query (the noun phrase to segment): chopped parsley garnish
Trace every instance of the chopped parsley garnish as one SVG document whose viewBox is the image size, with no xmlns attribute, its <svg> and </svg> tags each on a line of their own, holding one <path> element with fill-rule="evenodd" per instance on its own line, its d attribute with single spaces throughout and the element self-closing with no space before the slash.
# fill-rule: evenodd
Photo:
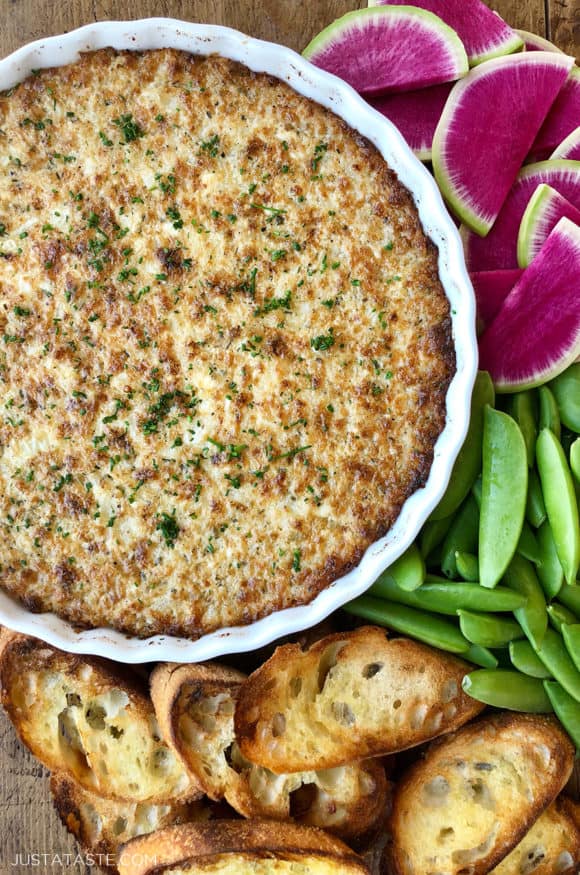
<svg viewBox="0 0 580 875">
<path fill-rule="evenodd" d="M 18 306 L 14 306 L 14 311 L 15 315 L 22 317 L 26 317 L 30 316 L 31 312 L 29 309 Z"/>
<path fill-rule="evenodd" d="M 271 252 L 271 257 L 273 261 L 277 261 L 284 258 L 287 254 L 287 250 L 283 249 L 278 249 L 280 250 L 275 250 Z"/>
<path fill-rule="evenodd" d="M 315 148 L 315 154 L 311 161 L 311 168 L 314 173 L 317 173 L 319 169 L 319 165 L 321 161 L 328 149 L 328 144 L 320 142 Z"/>
<path fill-rule="evenodd" d="M 301 553 L 300 549 L 293 550 L 293 556 L 292 567 L 293 571 L 298 572 L 301 570 Z"/>
<path fill-rule="evenodd" d="M 213 135 L 209 140 L 201 142 L 201 150 L 207 153 L 210 157 L 214 158 L 218 156 L 220 139 L 218 135 Z"/>
<path fill-rule="evenodd" d="M 293 458 L 298 454 L 310 449 L 313 445 L 303 445 L 272 457 L 272 461 L 274 461 L 285 458 Z"/>
<path fill-rule="evenodd" d="M 103 131 L 99 131 L 99 137 L 103 144 L 107 147 L 112 147 L 113 145 L 113 141 L 109 139 Z"/>
<path fill-rule="evenodd" d="M 173 221 L 173 225 L 174 229 L 178 230 L 182 228 L 184 224 L 179 211 L 176 206 L 171 206 L 166 211 L 166 215 L 169 219 Z"/>
<path fill-rule="evenodd" d="M 175 509 L 171 515 L 164 512 L 161 515 L 161 519 L 157 522 L 156 530 L 161 532 L 165 542 L 168 547 L 173 548 L 178 537 L 179 536 L 180 528 L 175 518 Z"/>
<path fill-rule="evenodd" d="M 120 130 L 123 136 L 123 142 L 127 144 L 141 138 L 145 135 L 144 129 L 133 118 L 132 114 L 122 114 L 121 116 L 113 120 L 113 122 Z"/>
<path fill-rule="evenodd" d="M 289 311 L 291 306 L 291 301 L 292 295 L 289 289 L 284 296 L 276 299 L 276 297 L 265 300 L 262 306 L 254 310 L 254 315 L 259 316 L 280 309 Z"/>
<path fill-rule="evenodd" d="M 330 349 L 334 344 L 335 340 L 332 329 L 331 329 L 329 334 L 325 335 L 319 335 L 315 337 L 310 340 L 310 344 L 313 349 L 317 351 L 322 351 Z"/>
<path fill-rule="evenodd" d="M 60 477 L 53 489 L 54 492 L 59 492 L 63 488 L 65 484 L 72 482 L 72 474 L 68 473 Z"/>
</svg>

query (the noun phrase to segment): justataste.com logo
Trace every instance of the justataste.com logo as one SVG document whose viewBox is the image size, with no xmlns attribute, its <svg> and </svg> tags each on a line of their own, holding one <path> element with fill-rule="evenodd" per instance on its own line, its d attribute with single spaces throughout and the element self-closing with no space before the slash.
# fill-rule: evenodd
<svg viewBox="0 0 580 875">
<path fill-rule="evenodd" d="M 11 869 L 17 872 L 22 869 L 42 867 L 46 868 L 51 867 L 69 869 L 88 867 L 101 867 L 106 868 L 116 866 L 117 862 L 116 855 L 91 853 L 77 854 L 66 852 L 61 853 L 27 852 L 16 854 L 9 862 Z M 128 855 L 124 854 L 124 863 L 138 867 L 154 867 L 158 864 L 157 857 L 143 854 Z"/>
</svg>

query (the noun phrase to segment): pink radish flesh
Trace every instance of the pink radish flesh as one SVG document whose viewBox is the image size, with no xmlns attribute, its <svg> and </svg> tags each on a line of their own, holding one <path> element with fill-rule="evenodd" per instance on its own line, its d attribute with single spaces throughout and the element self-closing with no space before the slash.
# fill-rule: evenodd
<svg viewBox="0 0 580 875">
<path fill-rule="evenodd" d="M 523 272 L 520 268 L 510 270 L 486 271 L 475 272 L 470 274 L 476 298 L 478 330 L 480 334 L 490 324 L 497 314 L 506 298 L 520 278 Z"/>
<path fill-rule="evenodd" d="M 557 147 L 580 123 L 580 68 L 574 67 L 562 89 L 555 101 L 530 150 L 530 160 L 537 161 L 548 158 Z"/>
<path fill-rule="evenodd" d="M 409 145 L 421 160 L 430 160 L 433 136 L 452 86 L 451 82 L 418 90 L 369 98 L 369 103 L 397 127 Z"/>
</svg>

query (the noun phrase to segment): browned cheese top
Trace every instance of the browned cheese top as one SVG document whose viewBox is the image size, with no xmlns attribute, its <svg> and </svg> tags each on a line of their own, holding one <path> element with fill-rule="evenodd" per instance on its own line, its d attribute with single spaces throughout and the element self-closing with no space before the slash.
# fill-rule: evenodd
<svg viewBox="0 0 580 875">
<path fill-rule="evenodd" d="M 438 279 L 437 252 L 422 230 L 413 201 L 375 149 L 330 112 L 294 92 L 287 84 L 219 57 L 200 58 L 170 49 L 135 53 L 105 50 L 85 55 L 76 64 L 35 74 L 0 99 L 0 381 L 0 585 L 35 611 L 50 610 L 82 626 L 108 625 L 140 636 L 162 632 L 194 636 L 221 627 L 249 622 L 280 608 L 305 603 L 359 561 L 365 548 L 391 527 L 405 499 L 425 482 L 444 420 L 446 391 L 455 367 L 448 302 Z"/>
</svg>

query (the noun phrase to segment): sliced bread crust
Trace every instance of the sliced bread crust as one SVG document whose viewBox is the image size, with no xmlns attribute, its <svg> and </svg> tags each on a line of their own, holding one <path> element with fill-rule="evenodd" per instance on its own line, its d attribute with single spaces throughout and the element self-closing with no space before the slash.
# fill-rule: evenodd
<svg viewBox="0 0 580 875">
<path fill-rule="evenodd" d="M 565 785 L 573 768 L 574 749 L 568 737 L 554 719 L 544 716 L 506 712 L 479 720 L 432 744 L 423 759 L 412 766 L 400 781 L 395 790 L 390 827 L 393 838 L 389 854 L 394 875 L 485 875 L 513 849 Z"/>
<path fill-rule="evenodd" d="M 48 769 L 65 773 L 88 790 L 113 799 L 131 802 L 165 803 L 191 800 L 203 795 L 200 787 L 187 773 L 178 759 L 162 740 L 152 704 L 141 682 L 125 668 L 101 659 L 64 653 L 36 639 L 3 630 L 0 636 L 0 699 L 22 741 Z"/>
<path fill-rule="evenodd" d="M 269 821 L 232 821 L 222 820 L 174 827 L 136 839 L 126 845 L 120 856 L 118 864 L 120 875 L 162 875 L 166 872 L 186 871 L 192 875 L 199 873 L 240 873 L 247 859 L 267 864 L 259 870 L 265 873 L 282 871 L 290 873 L 290 868 L 279 869 L 276 863 L 293 862 L 303 863 L 305 873 L 316 865 L 316 875 L 369 875 L 369 870 L 360 858 L 340 841 L 315 828 Z"/>
<path fill-rule="evenodd" d="M 384 818 L 390 792 L 384 768 L 378 761 L 368 760 L 318 772 L 312 770 L 280 776 L 247 760 L 240 752 L 234 734 L 234 708 L 244 677 L 238 672 L 213 663 L 200 665 L 159 665 L 151 675 L 151 694 L 164 738 L 211 799 L 225 798 L 234 809 L 246 817 L 268 817 L 322 827 L 344 838 L 371 833 Z"/>
<path fill-rule="evenodd" d="M 235 732 L 242 754 L 250 760 L 278 773 L 330 768 L 359 759 L 388 754 L 415 746 L 459 727 L 481 712 L 484 706 L 462 692 L 461 681 L 469 667 L 461 660 L 409 639 L 399 638 L 388 640 L 386 631 L 377 627 L 362 627 L 354 631 L 327 636 L 303 652 L 295 643 L 282 646 L 242 684 L 236 706 Z"/>
</svg>

